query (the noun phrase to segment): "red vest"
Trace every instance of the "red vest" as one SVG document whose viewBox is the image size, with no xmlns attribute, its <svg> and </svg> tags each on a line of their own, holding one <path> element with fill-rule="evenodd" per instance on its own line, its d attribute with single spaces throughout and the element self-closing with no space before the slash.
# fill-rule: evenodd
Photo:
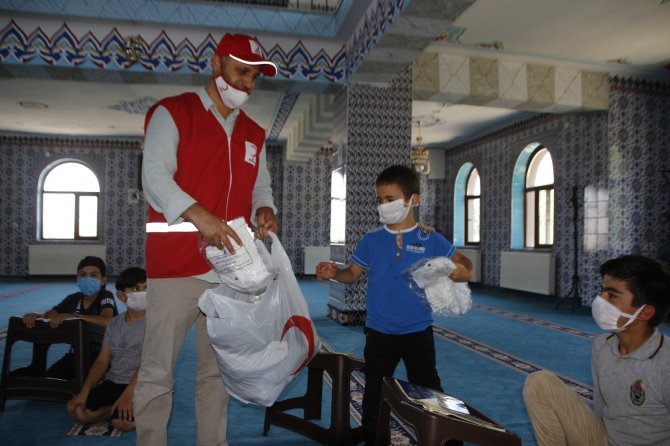
<svg viewBox="0 0 670 446">
<path fill-rule="evenodd" d="M 157 105 L 162 105 L 167 109 L 176 124 L 179 134 L 179 143 L 177 153 L 177 170 L 174 175 L 174 179 L 181 189 L 209 211 L 227 221 L 242 216 L 249 222 L 252 206 L 252 193 L 258 172 L 259 160 L 265 137 L 265 131 L 241 111 L 236 119 L 229 149 L 227 135 L 215 116 L 208 110 L 204 108 L 198 94 L 186 93 L 181 95 L 164 99 L 150 109 L 146 116 L 145 129 Z M 198 250 L 199 232 L 148 232 L 145 251 L 147 276 L 151 278 L 185 277 L 202 274 L 211 269 Z M 147 222 L 166 222 L 164 216 L 149 206 Z M 254 163 L 246 162 L 251 158 L 255 159 Z"/>
</svg>

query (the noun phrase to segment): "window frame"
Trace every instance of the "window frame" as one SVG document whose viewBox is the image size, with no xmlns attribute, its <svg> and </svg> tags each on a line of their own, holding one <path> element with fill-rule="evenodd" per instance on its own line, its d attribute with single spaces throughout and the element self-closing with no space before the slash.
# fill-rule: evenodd
<svg viewBox="0 0 670 446">
<path fill-rule="evenodd" d="M 481 176 L 474 165 L 470 171 L 465 182 L 464 205 L 464 245 L 476 247 L 480 246 L 481 240 Z M 479 202 L 479 214 L 477 218 L 479 225 L 479 241 L 474 242 L 470 241 L 469 224 L 469 203 L 476 200 Z M 480 191 L 479 195 L 468 195 L 468 185 L 475 171 L 479 178 L 480 186 Z"/>
<path fill-rule="evenodd" d="M 539 186 L 528 187 L 528 173 L 532 164 L 540 151 L 545 150 L 551 158 L 553 167 L 553 158 L 548 147 L 540 144 L 532 153 L 527 162 L 524 177 L 523 204 L 524 202 L 523 237 L 524 248 L 531 249 L 553 249 L 554 245 L 555 225 L 555 177 L 552 183 Z M 553 208 L 551 214 L 551 222 L 552 244 L 540 243 L 540 223 L 541 217 L 538 211 L 539 208 L 541 191 L 547 191 L 552 197 L 551 203 Z M 534 224 L 533 233 L 533 246 L 528 245 L 527 241 L 529 228 L 528 229 L 529 213 L 528 198 L 529 194 L 533 194 L 533 220 Z"/>
<path fill-rule="evenodd" d="M 101 241 L 102 224 L 100 216 L 101 191 L 97 192 L 85 191 L 68 190 L 58 191 L 44 191 L 44 185 L 50 173 L 59 166 L 72 163 L 81 165 L 87 169 L 92 173 L 100 186 L 100 180 L 92 168 L 86 163 L 76 159 L 60 159 L 44 168 L 40 177 L 38 193 L 38 208 L 39 216 L 37 224 L 37 237 L 38 241 L 51 242 L 74 242 Z M 47 238 L 44 234 L 45 226 L 44 215 L 45 195 L 74 195 L 74 233 L 73 238 Z M 95 197 L 97 202 L 96 205 L 96 236 L 80 236 L 81 219 L 80 214 L 80 203 L 82 197 Z"/>
</svg>

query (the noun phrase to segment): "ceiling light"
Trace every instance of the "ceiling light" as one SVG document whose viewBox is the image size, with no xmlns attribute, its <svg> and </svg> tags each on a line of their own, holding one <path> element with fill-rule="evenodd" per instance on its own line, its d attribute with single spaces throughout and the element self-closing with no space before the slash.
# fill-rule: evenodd
<svg viewBox="0 0 670 446">
<path fill-rule="evenodd" d="M 416 138 L 416 144 L 411 150 L 410 157 L 411 163 L 414 169 L 418 172 L 424 174 L 429 174 L 429 154 L 427 150 L 424 146 L 422 142 L 421 129 L 421 121 L 417 121 L 418 123 L 418 135 Z"/>
</svg>

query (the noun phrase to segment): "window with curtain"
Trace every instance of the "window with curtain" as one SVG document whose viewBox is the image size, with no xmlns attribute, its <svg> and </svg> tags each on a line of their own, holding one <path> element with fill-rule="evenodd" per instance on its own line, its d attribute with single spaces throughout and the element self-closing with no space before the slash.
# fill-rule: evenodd
<svg viewBox="0 0 670 446">
<path fill-rule="evenodd" d="M 99 181 L 91 169 L 81 162 L 73 161 L 64 161 L 53 164 L 46 169 L 41 178 L 39 197 L 39 202 L 40 221 L 38 225 L 39 231 L 39 238 L 43 240 L 95 240 L 99 239 L 98 212 L 100 189 Z"/>
<path fill-rule="evenodd" d="M 466 186 L 465 203 L 465 241 L 467 245 L 479 245 L 480 241 L 480 216 L 481 192 L 480 177 L 476 168 L 473 168 L 469 174 Z"/>
<path fill-rule="evenodd" d="M 554 231 L 554 175 L 553 164 L 550 152 L 545 146 L 537 150 L 530 158 L 526 172 L 526 178 L 524 191 L 525 203 L 525 227 L 524 234 L 526 247 L 535 248 L 553 247 Z"/>
</svg>

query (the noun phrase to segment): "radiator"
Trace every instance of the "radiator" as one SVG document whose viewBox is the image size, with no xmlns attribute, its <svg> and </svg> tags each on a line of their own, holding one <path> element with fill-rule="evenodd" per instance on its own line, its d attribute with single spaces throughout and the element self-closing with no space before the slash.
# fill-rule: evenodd
<svg viewBox="0 0 670 446">
<path fill-rule="evenodd" d="M 303 270 L 303 274 L 310 275 L 316 275 L 316 266 L 321 262 L 330 261 L 330 246 L 305 246 L 303 249 L 303 257 L 304 263 Z"/>
<path fill-rule="evenodd" d="M 87 256 L 96 256 L 105 259 L 106 249 L 106 245 L 28 245 L 28 275 L 76 275 L 76 269 L 80 260 Z"/>
<path fill-rule="evenodd" d="M 458 248 L 458 252 L 462 254 L 463 256 L 468 258 L 471 262 L 473 266 L 472 278 L 470 282 L 481 282 L 481 254 L 479 249 L 462 248 Z"/>
<path fill-rule="evenodd" d="M 549 295 L 555 294 L 555 267 L 554 254 L 547 252 L 536 252 L 508 251 L 506 252 L 501 252 L 500 263 L 500 286 L 507 288 Z"/>
</svg>

